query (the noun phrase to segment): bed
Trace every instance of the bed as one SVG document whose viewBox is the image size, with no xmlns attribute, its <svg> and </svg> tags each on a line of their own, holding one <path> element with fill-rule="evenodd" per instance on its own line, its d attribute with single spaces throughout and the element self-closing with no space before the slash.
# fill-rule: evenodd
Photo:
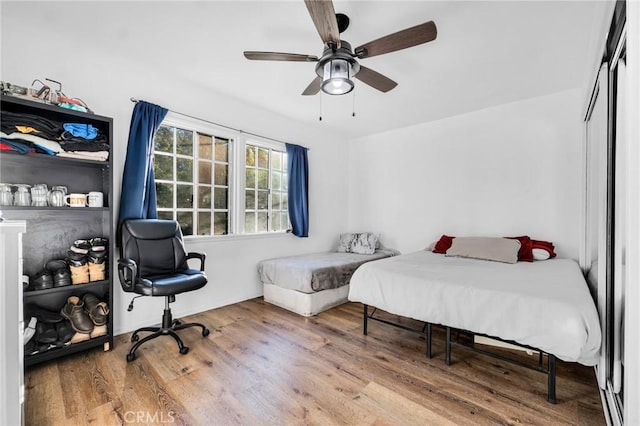
<svg viewBox="0 0 640 426">
<path fill-rule="evenodd" d="M 258 272 L 264 287 L 264 301 L 279 306 L 304 316 L 311 316 L 346 302 L 349 290 L 349 282 L 352 275 L 359 266 L 365 263 L 400 254 L 397 250 L 385 248 L 377 248 L 373 254 L 363 254 L 344 252 L 326 252 L 270 259 L 260 262 L 258 266 Z"/>
<path fill-rule="evenodd" d="M 365 304 L 364 320 L 370 319 L 369 306 L 394 314 L 419 320 L 428 324 L 427 348 L 430 355 L 430 324 L 438 324 L 447 327 L 445 362 L 450 363 L 450 346 L 457 343 L 451 337 L 451 330 L 461 330 L 502 340 L 540 351 L 540 368 L 534 368 L 549 375 L 549 402 L 555 402 L 555 357 L 565 361 L 576 362 L 589 366 L 597 364 L 601 338 L 598 315 L 580 268 L 575 261 L 568 259 L 554 259 L 538 262 L 519 262 L 511 264 L 458 257 L 448 257 L 428 251 L 420 251 L 364 265 L 355 272 L 351 280 L 348 300 Z M 548 356 L 548 367 L 542 368 L 542 353 Z"/>
</svg>

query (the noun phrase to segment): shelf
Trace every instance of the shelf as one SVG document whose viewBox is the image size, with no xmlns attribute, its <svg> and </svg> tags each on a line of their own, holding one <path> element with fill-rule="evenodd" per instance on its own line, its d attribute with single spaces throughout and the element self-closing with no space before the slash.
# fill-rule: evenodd
<svg viewBox="0 0 640 426">
<path fill-rule="evenodd" d="M 94 338 L 84 342 L 77 343 L 61 348 L 57 348 L 33 355 L 25 355 L 25 368 L 42 362 L 47 361 L 78 352 L 97 347 L 107 344 L 111 347 L 111 337 L 109 333 L 107 335 Z"/>
<path fill-rule="evenodd" d="M 38 153 L 23 154 L 13 151 L 0 151 L 0 160 L 4 156 L 10 156 L 11 160 L 21 160 L 23 159 L 30 162 L 35 161 L 44 164 L 53 164 L 62 165 L 67 164 L 91 166 L 96 166 L 108 168 L 109 166 L 109 161 L 101 161 L 85 159 L 62 157 Z"/>
<path fill-rule="evenodd" d="M 95 212 L 106 211 L 110 211 L 110 207 L 63 207 L 41 206 L 0 206 L 0 210 L 9 211 L 35 211 L 39 210 L 48 211 L 68 212 L 72 211 L 75 212 L 88 211 Z"/>
<path fill-rule="evenodd" d="M 75 291 L 80 292 L 84 292 L 99 289 L 103 289 L 104 287 L 109 285 L 109 280 L 105 280 L 101 281 L 97 281 L 84 284 L 80 284 L 57 287 L 41 290 L 24 291 L 23 296 L 25 302 L 30 299 L 35 299 L 41 296 L 67 292 L 72 293 Z"/>
</svg>

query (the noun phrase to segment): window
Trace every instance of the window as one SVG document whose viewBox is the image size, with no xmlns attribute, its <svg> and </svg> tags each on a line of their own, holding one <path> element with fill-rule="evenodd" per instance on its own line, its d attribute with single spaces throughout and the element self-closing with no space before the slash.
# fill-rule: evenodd
<svg viewBox="0 0 640 426">
<path fill-rule="evenodd" d="M 247 143 L 245 149 L 245 210 L 244 233 L 255 233 L 287 230 L 289 227 L 287 189 L 286 153 L 274 149 Z"/>
<path fill-rule="evenodd" d="M 284 144 L 256 140 L 246 141 L 243 134 L 234 133 L 193 122 L 167 118 L 155 134 L 154 167 L 156 183 L 158 217 L 162 219 L 173 219 L 179 222 L 185 236 L 201 236 L 279 232 L 289 230 L 287 183 L 287 160 Z"/>
</svg>

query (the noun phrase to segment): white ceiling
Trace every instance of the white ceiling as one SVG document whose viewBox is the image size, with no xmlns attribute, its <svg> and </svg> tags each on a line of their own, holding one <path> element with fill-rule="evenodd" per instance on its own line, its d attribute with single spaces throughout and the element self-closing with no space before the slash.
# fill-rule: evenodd
<svg viewBox="0 0 640 426">
<path fill-rule="evenodd" d="M 360 61 L 365 65 L 398 82 L 396 89 L 384 94 L 356 80 L 355 95 L 304 97 L 300 94 L 315 76 L 313 63 L 249 61 L 242 56 L 245 49 L 322 55 L 322 43 L 302 0 L 291 1 L 109 2 L 52 2 L 34 9 L 33 19 L 41 18 L 53 22 L 68 22 L 60 30 L 72 30 L 91 43 L 131 61 L 142 62 L 184 79 L 268 109 L 301 122 L 327 127 L 348 137 L 357 137 L 442 118 L 496 105 L 578 87 L 584 83 L 592 30 L 599 8 L 597 1 L 348 1 L 334 0 L 335 10 L 346 14 L 351 18 L 351 25 L 341 36 L 354 47 L 390 33 L 431 20 L 435 21 L 439 32 L 436 40 L 423 45 Z M 317 121 L 322 109 L 323 121 Z M 356 118 L 351 114 L 355 103 Z"/>
</svg>

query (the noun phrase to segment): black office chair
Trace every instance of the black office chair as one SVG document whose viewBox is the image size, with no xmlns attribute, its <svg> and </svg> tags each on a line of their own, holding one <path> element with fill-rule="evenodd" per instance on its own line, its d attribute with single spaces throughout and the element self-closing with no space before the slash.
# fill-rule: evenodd
<svg viewBox="0 0 640 426">
<path fill-rule="evenodd" d="M 121 258 L 118 263 L 118 273 L 123 291 L 140 294 L 131 301 L 128 310 L 132 310 L 135 298 L 145 296 L 165 296 L 165 306 L 161 327 L 144 327 L 135 331 L 130 340 L 135 343 L 126 356 L 127 362 L 136 359 L 136 351 L 143 343 L 163 335 L 170 335 L 176 340 L 181 354 L 187 354 L 189 349 L 175 331 L 195 326 L 202 327 L 202 336 L 209 336 L 209 330 L 201 323 L 183 323 L 173 318 L 169 304 L 175 301 L 175 294 L 201 289 L 208 281 L 204 271 L 205 255 L 201 253 L 186 253 L 179 224 L 173 220 L 143 219 L 141 220 L 126 220 L 121 226 Z M 200 269 L 190 269 L 187 263 L 187 259 L 200 259 Z M 153 333 L 139 340 L 138 334 L 144 331 Z"/>
</svg>

